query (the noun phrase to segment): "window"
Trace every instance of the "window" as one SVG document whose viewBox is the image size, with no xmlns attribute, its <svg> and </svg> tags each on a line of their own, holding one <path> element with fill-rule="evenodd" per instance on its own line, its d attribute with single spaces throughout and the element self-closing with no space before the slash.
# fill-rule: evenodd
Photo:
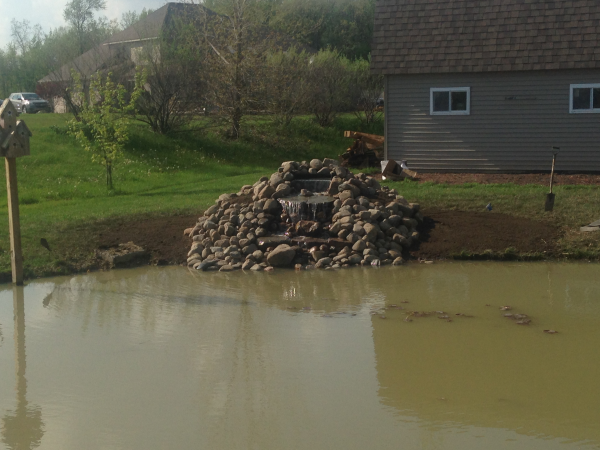
<svg viewBox="0 0 600 450">
<path fill-rule="evenodd" d="M 430 88 L 430 115 L 470 115 L 470 87 L 457 87 L 455 88 Z"/>
<path fill-rule="evenodd" d="M 596 113 L 600 112 L 600 84 L 570 84 L 570 113 Z"/>
</svg>

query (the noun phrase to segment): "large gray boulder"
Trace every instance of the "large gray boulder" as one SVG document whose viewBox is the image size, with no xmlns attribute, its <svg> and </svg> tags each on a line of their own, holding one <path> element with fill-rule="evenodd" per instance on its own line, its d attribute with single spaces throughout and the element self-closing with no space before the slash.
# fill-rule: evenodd
<svg viewBox="0 0 600 450">
<path fill-rule="evenodd" d="M 272 187 L 277 188 L 279 184 L 280 184 L 284 181 L 283 180 L 282 176 L 278 173 L 275 173 L 271 175 L 269 182 Z"/>
<path fill-rule="evenodd" d="M 264 207 L 264 211 L 268 213 L 269 214 L 276 215 L 280 213 L 282 209 L 282 205 L 277 200 L 273 199 L 269 199 L 265 202 Z"/>
<path fill-rule="evenodd" d="M 362 240 L 358 240 L 360 241 L 355 242 L 353 246 L 352 245 L 352 250 L 363 253 L 362 252 L 366 249 L 366 243 Z"/>
<path fill-rule="evenodd" d="M 318 171 L 319 170 L 322 168 L 323 168 L 323 163 L 321 160 L 317 159 L 314 159 L 310 161 L 310 168 L 315 169 Z"/>
<path fill-rule="evenodd" d="M 378 230 L 376 226 L 372 224 L 368 223 L 366 223 L 363 228 L 364 228 L 365 233 L 366 237 L 367 240 L 373 242 L 377 237 L 377 232 Z"/>
<path fill-rule="evenodd" d="M 286 244 L 281 244 L 274 249 L 267 257 L 267 262 L 270 266 L 277 267 L 286 267 L 291 265 L 296 255 L 296 250 L 288 245 Z"/>
<path fill-rule="evenodd" d="M 266 185 L 260 192 L 258 195 L 259 199 L 270 199 L 272 195 L 276 192 L 274 188 L 270 185 Z"/>
<path fill-rule="evenodd" d="M 340 193 L 339 194 L 339 198 L 342 202 L 343 201 L 349 198 L 354 198 L 354 195 L 352 191 L 351 190 L 347 190 Z"/>
</svg>

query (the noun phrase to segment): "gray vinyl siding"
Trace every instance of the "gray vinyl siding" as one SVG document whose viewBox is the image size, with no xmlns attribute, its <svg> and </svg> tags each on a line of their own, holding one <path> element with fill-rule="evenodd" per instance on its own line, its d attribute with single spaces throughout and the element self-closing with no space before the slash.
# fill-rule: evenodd
<svg viewBox="0 0 600 450">
<path fill-rule="evenodd" d="M 570 84 L 600 83 L 600 69 L 488 73 L 396 75 L 386 76 L 386 158 L 397 160 L 406 159 L 411 169 L 424 172 L 511 172 L 550 171 L 552 157 L 551 146 L 561 146 L 555 170 L 575 172 L 600 172 L 600 113 L 569 114 Z M 430 88 L 470 87 L 470 115 L 430 115 Z"/>
</svg>

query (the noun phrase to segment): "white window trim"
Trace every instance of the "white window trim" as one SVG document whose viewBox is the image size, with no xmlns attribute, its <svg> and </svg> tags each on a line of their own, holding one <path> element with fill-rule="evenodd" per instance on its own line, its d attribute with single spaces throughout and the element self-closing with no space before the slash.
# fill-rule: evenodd
<svg viewBox="0 0 600 450">
<path fill-rule="evenodd" d="M 445 87 L 443 88 L 430 88 L 430 115 L 470 115 L 470 87 Z M 441 91 L 458 92 L 467 92 L 467 107 L 466 111 L 433 111 L 433 93 Z"/>
<path fill-rule="evenodd" d="M 589 88 L 591 89 L 596 88 L 600 88 L 600 83 L 587 83 L 583 84 L 570 84 L 569 107 L 569 112 L 573 114 L 583 114 L 596 113 L 600 113 L 600 108 L 595 109 L 591 107 L 593 103 L 593 91 L 591 97 L 590 95 L 590 100 L 591 104 L 589 109 L 573 109 L 573 90 L 576 88 Z"/>
</svg>

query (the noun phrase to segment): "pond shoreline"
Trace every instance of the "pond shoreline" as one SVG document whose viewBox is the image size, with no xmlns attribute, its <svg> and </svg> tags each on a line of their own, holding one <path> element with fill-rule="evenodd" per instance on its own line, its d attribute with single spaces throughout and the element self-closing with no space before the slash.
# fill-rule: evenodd
<svg viewBox="0 0 600 450">
<path fill-rule="evenodd" d="M 492 260 L 507 261 L 522 260 L 526 261 L 543 260 L 590 260 L 589 255 L 582 253 L 566 254 L 560 243 L 566 231 L 550 221 L 541 221 L 492 212 L 475 212 L 440 209 L 424 209 L 425 222 L 419 229 L 423 240 L 404 257 L 409 262 L 455 260 Z M 132 242 L 148 251 L 148 259 L 131 263 L 128 267 L 144 265 L 185 265 L 191 239 L 183 234 L 184 229 L 194 225 L 201 212 L 193 214 L 178 214 L 162 216 L 124 217 L 96 223 L 90 226 L 91 239 L 87 241 L 87 248 L 81 248 L 81 254 L 87 256 L 71 258 L 67 260 L 57 260 L 53 267 L 40 273 L 26 268 L 26 279 L 31 279 L 109 269 L 98 253 L 122 244 Z M 0 283 L 8 283 L 12 280 L 10 272 L 2 272 L 0 276 Z"/>
</svg>

